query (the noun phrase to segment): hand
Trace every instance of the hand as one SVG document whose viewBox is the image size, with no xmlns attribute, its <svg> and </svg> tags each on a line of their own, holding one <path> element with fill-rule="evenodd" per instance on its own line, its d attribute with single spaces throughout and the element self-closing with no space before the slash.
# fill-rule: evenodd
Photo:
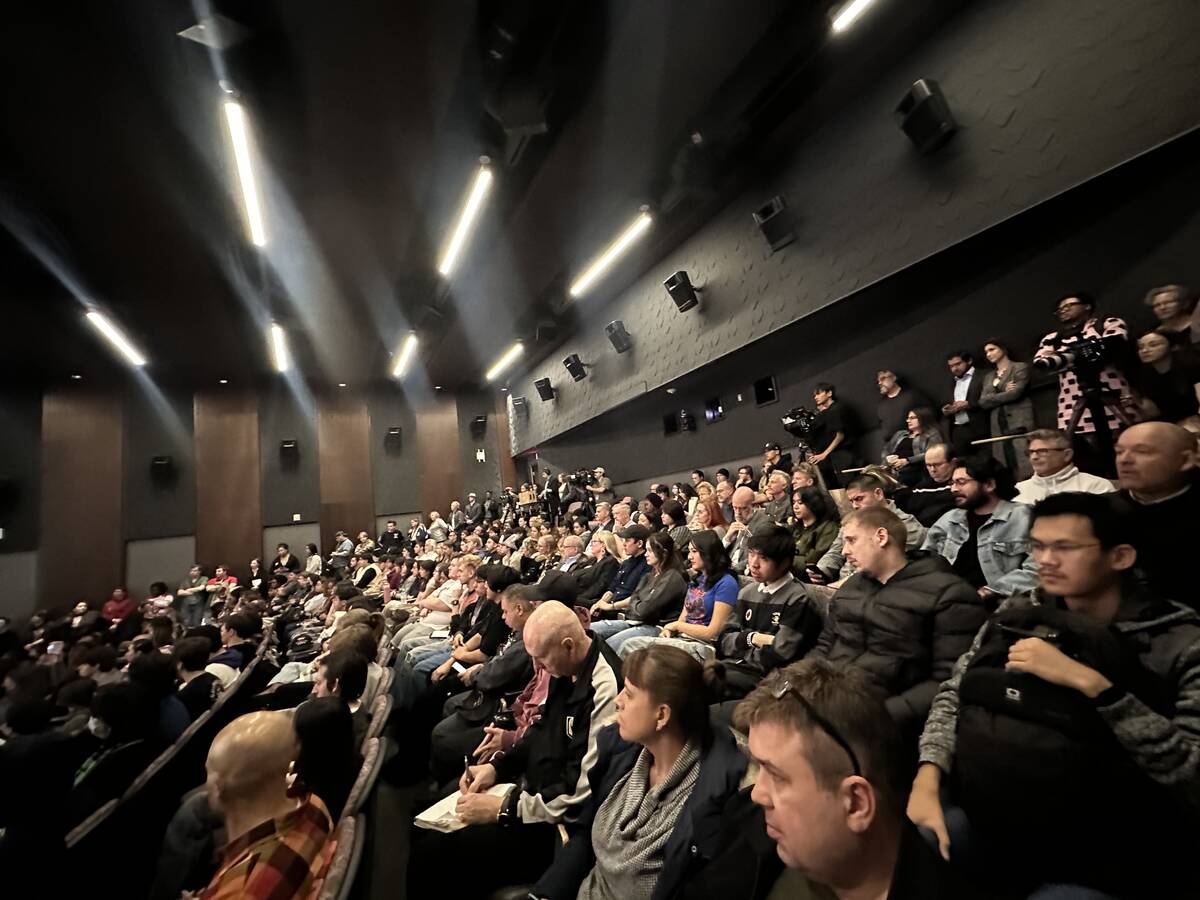
<svg viewBox="0 0 1200 900">
<path fill-rule="evenodd" d="M 484 737 L 473 753 L 474 758 L 486 763 L 497 753 L 501 751 L 503 746 L 502 741 L 503 730 L 495 726 L 489 725 L 484 727 Z"/>
<path fill-rule="evenodd" d="M 740 521 L 735 521 L 728 526 L 726 533 L 727 538 L 733 535 L 735 535 L 746 529 L 746 524 Z"/>
<path fill-rule="evenodd" d="M 456 814 L 468 825 L 488 824 L 497 822 L 505 798 L 482 794 L 464 794 L 458 798 L 456 805 Z"/>
<path fill-rule="evenodd" d="M 462 633 L 457 633 L 453 635 L 451 642 L 451 648 L 456 649 L 460 647 L 463 643 L 464 639 Z"/>
<path fill-rule="evenodd" d="M 1050 683 L 1077 690 L 1089 697 L 1094 698 L 1112 686 L 1111 682 L 1097 671 L 1070 658 L 1053 645 L 1040 638 L 1024 638 L 1010 646 L 1006 669 L 1025 672 L 1032 674 Z"/>
<path fill-rule="evenodd" d="M 468 667 L 464 672 L 460 673 L 460 682 L 466 685 L 472 684 L 476 676 L 483 667 L 482 662 Z"/>
<path fill-rule="evenodd" d="M 986 586 L 985 586 L 978 589 L 978 595 L 981 599 L 988 600 L 1000 596 L 1000 594 Z"/>
<path fill-rule="evenodd" d="M 460 779 L 459 789 L 463 794 L 480 793 L 485 792 L 496 783 L 496 768 L 490 764 L 471 766 L 466 769 Z"/>
<path fill-rule="evenodd" d="M 437 683 L 447 676 L 451 670 L 451 662 L 447 661 L 435 669 L 431 675 L 431 680 L 433 683 Z"/>
<path fill-rule="evenodd" d="M 817 584 L 825 584 L 827 579 L 823 572 L 816 567 L 810 566 L 806 570 L 810 583 Z"/>
<path fill-rule="evenodd" d="M 939 851 L 944 859 L 950 861 L 950 842 L 939 794 L 940 771 L 930 764 L 924 764 L 919 770 L 909 797 L 907 812 L 908 817 L 915 825 L 927 828 L 933 832 L 937 839 Z M 933 770 L 933 778 L 929 774 L 929 769 Z"/>
<path fill-rule="evenodd" d="M 1004 391 L 1006 392 L 1014 390 L 1017 388 L 1017 383 L 1011 380 L 1004 386 Z"/>
</svg>

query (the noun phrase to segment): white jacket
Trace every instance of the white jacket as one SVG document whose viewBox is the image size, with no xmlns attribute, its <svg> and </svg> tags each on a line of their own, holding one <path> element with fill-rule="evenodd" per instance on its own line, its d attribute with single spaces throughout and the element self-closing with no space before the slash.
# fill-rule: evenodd
<svg viewBox="0 0 1200 900">
<path fill-rule="evenodd" d="M 1077 492 L 1099 494 L 1114 492 L 1115 488 L 1110 480 L 1082 472 L 1074 465 L 1069 466 L 1050 476 L 1034 476 L 1017 484 L 1018 493 L 1013 502 L 1031 505 L 1053 494 L 1068 492 Z"/>
</svg>

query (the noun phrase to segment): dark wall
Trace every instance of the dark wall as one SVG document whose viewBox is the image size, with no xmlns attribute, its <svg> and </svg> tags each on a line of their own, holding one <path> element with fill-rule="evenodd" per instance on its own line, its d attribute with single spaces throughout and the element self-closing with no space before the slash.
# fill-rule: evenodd
<svg viewBox="0 0 1200 900">
<path fill-rule="evenodd" d="M 547 440 L 843 299 L 1108 170 L 1200 124 L 1200 42 L 1194 40 L 1200 8 L 1193 0 L 993 0 L 973 3 L 821 125 L 808 130 L 778 166 L 763 165 L 751 186 L 693 235 L 653 265 L 611 304 L 577 304 L 586 327 L 548 358 L 511 383 L 513 392 L 533 398 L 530 417 L 517 431 L 518 448 L 542 447 Z M 891 110 L 918 76 L 939 81 L 962 128 L 948 145 L 930 157 L 920 157 L 893 122 Z M 774 194 L 782 194 L 799 217 L 796 242 L 772 256 L 750 214 Z M 662 279 L 681 268 L 706 289 L 699 311 L 679 316 L 663 290 Z M 605 321 L 622 318 L 633 337 L 634 351 L 618 358 L 602 333 Z M 586 381 L 573 383 L 559 361 L 573 351 L 593 366 Z M 549 375 L 560 392 L 556 403 L 538 403 L 531 382 Z M 905 296 L 897 309 L 909 309 L 913 298 Z"/>
<path fill-rule="evenodd" d="M 432 510 L 439 510 L 444 516 L 448 514 L 449 499 L 462 496 L 464 480 L 463 461 L 459 451 L 460 443 L 458 409 L 454 398 L 439 395 L 417 409 L 417 447 L 420 464 L 421 509 L 427 513 Z"/>
<path fill-rule="evenodd" d="M 163 395 L 156 391 L 153 395 L 142 393 L 127 395 L 125 402 L 125 447 L 123 469 L 124 536 L 127 541 L 194 534 L 196 505 L 193 420 L 193 400 L 190 394 Z M 151 459 L 158 456 L 169 456 L 172 460 L 171 470 L 167 476 L 151 474 Z"/>
<path fill-rule="evenodd" d="M 0 544 L 0 553 L 36 550 L 39 540 L 39 486 L 42 397 L 35 393 L 6 393 L 0 396 L 0 511 L 0 525 L 4 530 L 4 537 Z"/>
<path fill-rule="evenodd" d="M 460 457 L 464 494 L 473 491 L 482 499 L 484 490 L 493 490 L 502 482 L 497 439 L 498 426 L 493 395 L 487 392 L 472 392 L 458 395 L 457 400 L 458 431 L 457 448 Z M 472 437 L 470 427 L 473 419 L 478 416 L 485 416 L 487 421 L 486 430 L 481 438 Z M 485 460 L 481 463 L 475 458 L 478 449 L 484 450 Z"/>
<path fill-rule="evenodd" d="M 320 509 L 319 476 L 319 452 L 317 435 L 315 402 L 306 392 L 297 398 L 289 383 L 281 382 L 259 396 L 259 425 L 263 524 L 269 526 L 294 524 L 294 515 L 299 514 L 301 523 L 318 521 Z M 299 457 L 284 459 L 280 452 L 280 443 L 285 440 L 297 440 L 299 448 Z"/>
<path fill-rule="evenodd" d="M 780 331 L 676 382 L 677 394 L 654 390 L 538 448 L 542 459 L 561 469 L 604 462 L 617 482 L 634 481 L 760 453 L 765 441 L 796 442 L 782 428 L 778 417 L 796 404 L 810 407 L 814 382 L 830 380 L 868 428 L 875 428 L 876 370 L 890 367 L 936 399 L 948 400 L 952 385 L 944 364 L 947 352 L 963 346 L 978 351 L 983 340 L 997 338 L 1011 342 L 1015 358 L 1028 360 L 1040 337 L 1052 328 L 1055 299 L 1073 290 L 1088 290 L 1100 298 L 1100 314 L 1126 316 L 1135 332 L 1153 323 L 1141 300 L 1149 286 L 1169 282 L 1200 283 L 1200 137 L 1199 133 L 1179 141 Z M 663 437 L 662 416 L 686 408 L 697 418 L 697 431 Z M 761 408 L 754 405 L 751 383 L 766 375 L 776 375 L 781 401 Z M 1035 394 L 1041 424 L 1053 426 L 1054 381 Z M 704 418 L 704 402 L 718 396 L 725 406 L 725 419 L 709 425 Z M 878 453 L 879 435 L 871 432 L 862 439 L 864 453 Z"/>
<path fill-rule="evenodd" d="M 361 398 L 339 394 L 318 399 L 318 442 L 319 448 L 321 545 L 331 545 L 336 530 L 344 530 L 355 536 L 361 529 L 374 534 L 373 488 L 369 442 L 369 419 L 366 402 Z"/>
<path fill-rule="evenodd" d="M 370 420 L 370 445 L 372 478 L 374 482 L 374 502 L 376 515 L 390 515 L 420 509 L 421 505 L 418 430 L 418 420 L 410 405 L 397 390 L 372 394 L 367 400 Z M 399 449 L 385 448 L 385 437 L 389 427 L 401 427 L 401 440 Z"/>
<path fill-rule="evenodd" d="M 238 571 L 248 560 L 261 552 L 262 528 L 259 453 L 258 399 L 251 392 L 221 389 L 197 391 L 194 401 L 197 501 L 196 530 L 196 557 L 210 566 L 226 563 Z"/>
</svg>

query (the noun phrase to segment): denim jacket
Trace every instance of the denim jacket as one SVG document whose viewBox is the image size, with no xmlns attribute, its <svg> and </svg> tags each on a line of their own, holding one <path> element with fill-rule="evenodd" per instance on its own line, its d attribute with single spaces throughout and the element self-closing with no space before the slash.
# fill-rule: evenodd
<svg viewBox="0 0 1200 900">
<path fill-rule="evenodd" d="M 1030 591 L 1038 584 L 1037 571 L 1030 549 L 1031 507 L 1001 500 L 989 519 L 980 527 L 977 537 L 979 562 L 989 589 L 1003 596 Z M 970 538 L 966 510 L 954 509 L 942 515 L 929 530 L 922 549 L 935 552 L 954 565 L 961 547 Z"/>
</svg>

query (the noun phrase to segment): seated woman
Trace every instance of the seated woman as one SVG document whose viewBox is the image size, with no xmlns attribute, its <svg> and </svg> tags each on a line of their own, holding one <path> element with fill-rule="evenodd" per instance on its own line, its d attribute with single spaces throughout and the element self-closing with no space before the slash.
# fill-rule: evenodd
<svg viewBox="0 0 1200 900">
<path fill-rule="evenodd" d="M 721 540 L 711 530 L 692 535 L 688 556 L 693 574 L 679 618 L 664 625 L 658 637 L 632 637 L 624 640 L 619 651 L 622 657 L 655 643 L 666 643 L 679 647 L 702 661 L 715 656 L 715 640 L 732 611 L 738 595 L 738 582 L 731 573 L 729 556 Z"/>
<path fill-rule="evenodd" d="M 727 729 L 715 731 L 710 727 L 703 667 L 689 655 L 670 646 L 654 645 L 632 654 L 624 661 L 624 687 L 617 699 L 617 722 L 604 728 L 597 737 L 598 760 L 589 773 L 591 795 L 570 840 L 528 896 L 553 900 L 619 898 L 664 898 L 677 896 L 686 883 L 703 877 L 704 865 L 721 850 L 721 815 L 726 802 L 736 792 L 747 764 Z"/>
<path fill-rule="evenodd" d="M 577 578 L 580 589 L 576 604 L 588 607 L 592 606 L 607 590 L 618 570 L 620 563 L 620 555 L 616 538 L 612 531 L 596 531 L 591 540 L 587 553 L 594 562 L 578 570 Z"/>
<path fill-rule="evenodd" d="M 1139 337 L 1137 344 L 1138 356 L 1142 363 L 1137 381 L 1144 398 L 1154 406 L 1146 411 L 1156 418 L 1172 422 L 1180 422 L 1197 413 L 1200 406 L 1200 368 L 1191 356 L 1181 351 L 1173 354 L 1169 337 L 1157 330 L 1152 330 Z"/>
<path fill-rule="evenodd" d="M 728 524 L 715 497 L 710 495 L 709 497 L 700 499 L 697 504 L 695 513 L 688 526 L 692 532 L 707 530 L 713 531 L 720 538 L 724 537 Z"/>
<path fill-rule="evenodd" d="M 646 542 L 645 556 L 651 570 L 627 599 L 609 602 L 599 601 L 592 606 L 591 630 L 596 636 L 606 640 L 613 650 L 619 652 L 624 641 L 634 637 L 652 637 L 659 634 L 663 626 L 677 619 L 687 591 L 687 580 L 683 560 L 669 535 L 664 532 L 657 532 L 650 535 Z"/>
<path fill-rule="evenodd" d="M 792 492 L 792 502 L 794 522 L 791 527 L 795 535 L 796 553 L 793 571 L 800 577 L 808 566 L 815 566 L 836 538 L 840 528 L 840 517 L 839 512 L 826 493 L 815 485 Z"/>
<path fill-rule="evenodd" d="M 924 408 L 909 410 L 906 416 L 906 428 L 894 433 L 887 442 L 881 454 L 884 464 L 891 468 L 902 482 L 911 487 L 920 481 L 925 474 L 924 457 L 925 450 L 930 446 L 944 441 L 932 411 Z"/>
</svg>

